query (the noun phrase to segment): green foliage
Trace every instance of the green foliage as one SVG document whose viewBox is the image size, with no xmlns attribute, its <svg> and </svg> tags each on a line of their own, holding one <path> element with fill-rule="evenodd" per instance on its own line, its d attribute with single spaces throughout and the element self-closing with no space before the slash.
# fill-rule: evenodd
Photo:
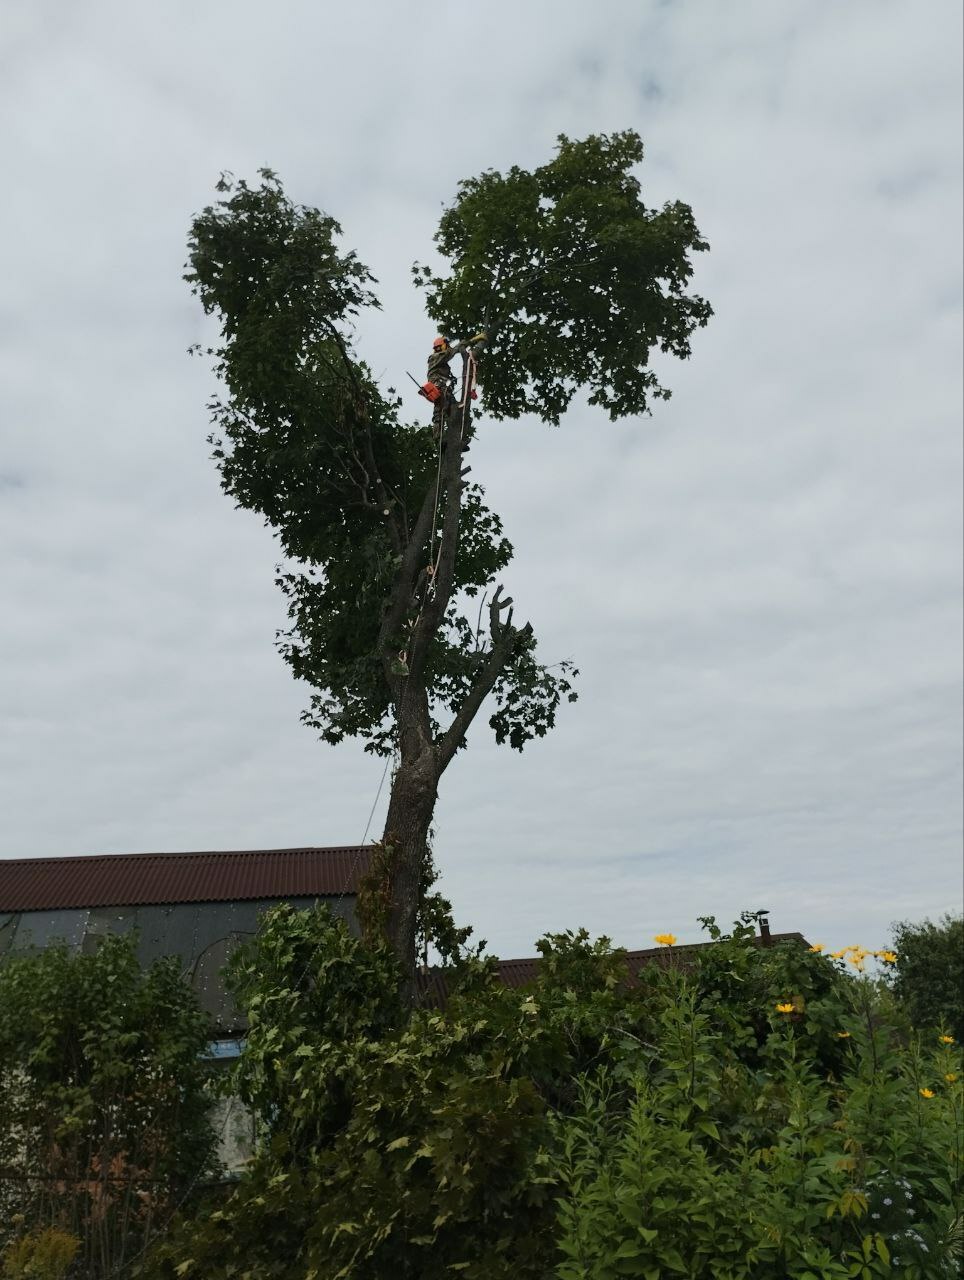
<svg viewBox="0 0 964 1280">
<path fill-rule="evenodd" d="M 493 674 L 471 599 L 490 590 L 513 554 L 498 515 L 485 507 L 483 488 L 438 468 L 430 431 L 403 423 L 396 392 L 380 388 L 354 346 L 354 322 L 366 308 L 378 306 L 371 274 L 352 252 L 338 250 L 341 228 L 331 216 L 290 202 L 273 172 L 263 169 L 259 186 L 222 177 L 219 202 L 203 210 L 191 227 L 187 278 L 206 310 L 220 319 L 221 345 L 209 351 L 228 395 L 212 402 L 213 445 L 226 493 L 267 521 L 293 565 L 277 577 L 289 603 L 290 628 L 279 641 L 292 672 L 315 690 L 304 719 L 332 744 L 359 735 L 372 752 L 390 751 L 395 733 L 391 662 L 411 647 L 425 599 L 424 566 L 432 563 L 432 520 L 419 519 L 427 503 L 438 501 L 436 531 L 457 551 L 452 579 L 428 640 L 419 639 L 410 671 L 428 686 L 434 729 L 465 705 L 473 690 L 493 691 L 497 706 L 489 721 L 498 740 L 518 749 L 552 728 L 560 700 L 573 699 L 571 663 L 539 664 L 531 631 L 521 631 Z M 489 414 L 512 418 L 527 410 L 555 424 L 580 385 L 614 417 L 645 412 L 650 398 L 668 396 L 648 365 L 653 348 L 685 358 L 692 329 L 710 317 L 707 303 L 686 293 L 693 253 L 706 249 L 687 206 L 677 202 L 656 211 L 645 208 L 630 170 L 643 158 L 639 136 L 629 132 L 575 142 L 562 137 L 555 159 L 530 174 L 518 169 L 467 180 L 441 221 L 436 242 L 452 267 L 448 277 L 418 269 L 415 281 L 426 286 L 429 314 L 465 337 L 485 322 L 493 334 L 479 367 Z M 455 505 L 446 496 L 459 486 L 465 488 Z"/>
<path fill-rule="evenodd" d="M 498 418 L 516 418 L 526 411 L 557 425 L 579 386 L 591 387 L 589 402 L 604 407 L 612 418 L 647 412 L 651 400 L 670 397 L 649 365 L 653 349 L 681 358 L 689 357 L 692 330 L 706 324 L 712 312 L 705 300 L 685 292 L 693 273 L 691 254 L 707 250 L 688 205 L 677 201 L 649 210 L 640 198 L 640 184 L 631 170 L 643 160 L 643 145 L 637 133 L 629 131 L 575 141 L 560 135 L 556 158 L 531 172 L 514 167 L 505 176 L 493 170 L 460 183 L 458 197 L 442 216 L 436 240 L 440 252 L 451 261 L 450 275 L 440 276 L 416 264 L 414 282 L 427 288 L 428 312 L 444 330 L 465 335 L 482 324 L 492 339 L 480 371 L 487 412 Z"/>
<path fill-rule="evenodd" d="M 401 399 L 379 388 L 353 346 L 353 321 L 364 308 L 378 306 L 369 272 L 353 253 L 335 248 L 341 229 L 332 217 L 289 201 L 275 175 L 264 169 L 258 187 L 224 177 L 218 187 L 224 197 L 193 220 L 187 278 L 205 309 L 220 319 L 221 345 L 210 351 L 228 396 L 212 401 L 214 451 L 225 491 L 239 504 L 262 515 L 294 565 L 276 579 L 288 599 L 291 628 L 280 637 L 280 651 L 295 675 L 315 689 L 303 719 L 332 744 L 359 735 L 371 752 L 388 753 L 395 739 L 392 694 L 385 663 L 409 645 L 426 587 L 417 575 L 431 560 L 431 520 L 420 526 L 417 517 L 437 485 L 437 458 L 430 431 L 400 420 Z M 471 598 L 490 589 L 513 555 L 499 517 L 485 506 L 483 487 L 466 481 L 458 517 L 459 548 L 450 603 L 419 659 L 419 672 L 429 688 L 435 728 L 462 705 L 487 660 Z M 571 663 L 547 669 L 534 658 L 535 642 L 529 633 L 512 654 L 495 689 L 497 708 L 491 722 L 498 739 L 518 748 L 551 728 L 560 699 L 572 697 Z M 406 600 L 397 628 L 387 636 L 381 630 L 389 599 L 410 568 L 406 552 L 412 539 L 412 580 L 402 582 Z M 439 511 L 438 530 L 446 537 L 445 511 Z"/>
<path fill-rule="evenodd" d="M 659 1024 L 628 1087 L 607 1066 L 582 1080 L 577 1113 L 557 1119 L 559 1280 L 612 1280 L 625 1275 L 653 1280 L 674 1275 L 710 1280 L 826 1280 L 904 1275 L 923 1280 L 958 1274 L 964 1131 L 958 1056 L 933 1036 L 930 1046 L 903 1045 L 887 1019 L 891 1009 L 879 985 L 846 976 L 828 960 L 808 953 L 807 966 L 826 970 L 826 991 L 814 1005 L 781 1015 L 775 1007 L 794 1003 L 780 998 L 759 1012 L 770 1028 L 763 1041 L 733 1033 L 746 1025 L 745 1010 L 720 1019 L 719 971 L 741 974 L 765 999 L 789 985 L 803 959 L 782 948 L 758 948 L 740 926 L 700 956 L 696 971 L 671 970 L 659 1004 Z M 825 1051 L 823 1018 L 833 1007 L 842 1052 L 832 1072 L 821 1061 Z M 809 1026 L 809 1007 L 816 1007 L 815 1026 Z"/>
<path fill-rule="evenodd" d="M 178 1193 L 213 1166 L 214 1137 L 207 1119 L 209 1068 L 202 1056 L 208 1039 L 205 1020 L 174 959 L 157 962 L 147 973 L 140 970 L 131 938 L 107 937 L 93 955 L 76 954 L 65 947 L 7 955 L 0 968 L 0 1242 L 23 1267 L 39 1267 L 41 1258 L 60 1256 L 63 1238 L 43 1231 L 48 1225 L 64 1229 L 81 1241 L 79 1263 L 84 1277 L 105 1275 L 133 1254 L 163 1220 Z"/>
<path fill-rule="evenodd" d="M 81 1242 L 77 1237 L 53 1227 L 27 1233 L 10 1241 L 0 1260 L 0 1275 L 5 1280 L 64 1280 L 79 1251 Z"/>
<path fill-rule="evenodd" d="M 845 1028 L 841 1021 L 841 968 L 817 952 L 795 940 L 782 940 L 765 947 L 755 943 L 755 923 L 761 913 L 746 913 L 735 923 L 730 933 L 723 933 L 712 916 L 700 921 L 716 946 L 702 951 L 695 975 L 702 1007 L 710 1014 L 715 1028 L 725 1035 L 728 1044 L 748 1066 L 757 1067 L 774 1026 L 786 1019 L 775 1011 L 777 1003 L 791 1002 L 795 1009 L 788 1019 L 796 1037 L 805 1041 L 807 1052 L 825 1071 L 839 1070 L 845 1052 L 838 1033 Z"/>
<path fill-rule="evenodd" d="M 543 1274 L 543 1259 L 552 1252 L 553 1208 L 546 1147 L 548 1102 L 572 1093 L 574 1080 L 633 1017 L 635 999 L 617 991 L 620 960 L 603 945 L 591 946 L 584 934 L 544 941 L 545 973 L 530 993 L 507 990 L 494 976 L 491 965 L 469 954 L 452 978 L 453 993 L 444 1012 L 424 1006 L 402 1021 L 394 1002 L 394 961 L 386 948 L 362 944 L 322 910 L 296 919 L 280 911 L 269 916 L 244 965 L 238 990 L 253 1005 L 250 1037 L 238 1068 L 237 1090 L 257 1110 L 266 1136 L 258 1155 L 228 1203 L 217 1207 L 158 1252 L 150 1274 L 215 1280 L 232 1275 L 346 1277 L 361 1275 L 426 1280 L 460 1273 L 470 1280 Z"/>
<path fill-rule="evenodd" d="M 960 1099 L 946 1096 L 928 1111 L 925 1132 L 914 1134 L 912 1122 L 887 1111 L 887 1133 L 878 1133 L 871 1149 L 864 1148 L 862 1120 L 846 1104 L 857 1092 L 881 1101 L 888 1092 L 901 1095 L 906 1118 L 912 1082 L 898 1074 L 891 1087 L 882 1080 L 872 1089 L 846 1074 L 833 1090 L 785 1042 L 772 1045 L 772 1069 L 761 1078 L 733 1069 L 719 1043 L 697 1022 L 692 1035 L 691 1076 L 671 1061 L 637 1079 L 627 1101 L 605 1072 L 584 1083 L 579 1112 L 559 1125 L 559 1248 L 564 1258 L 556 1272 L 560 1280 L 614 1280 L 622 1275 L 655 1280 L 674 1275 L 710 1280 L 826 1280 L 902 1275 L 927 1280 L 958 1274 L 953 1220 L 960 1211 L 960 1186 L 933 1187 L 948 1170 L 948 1145 L 959 1139 Z M 908 1141 L 904 1160 L 895 1165 L 881 1160 L 880 1143 L 897 1133 Z M 734 1102 L 759 1132 L 753 1137 L 733 1119 Z"/>
<path fill-rule="evenodd" d="M 479 954 L 485 947 L 484 941 L 471 948 L 466 945 L 473 931 L 471 927 L 460 927 L 455 924 L 450 901 L 433 888 L 439 878 L 430 843 L 421 866 L 415 939 L 415 955 L 427 955 L 430 945 L 445 965 L 459 965 L 471 954 Z M 362 933 L 367 941 L 386 941 L 388 934 L 393 880 L 396 874 L 398 857 L 396 848 L 389 842 L 376 842 L 372 848 L 369 869 L 359 884 L 355 906 Z"/>
<path fill-rule="evenodd" d="M 947 914 L 936 923 L 926 920 L 916 924 L 905 921 L 893 925 L 893 946 L 897 956 L 893 972 L 893 987 L 895 994 L 906 1009 L 913 1024 L 923 1030 L 945 1025 L 959 1042 L 964 1042 L 964 917 Z"/>
<path fill-rule="evenodd" d="M 870 1280 L 896 1273 L 923 1280 L 956 1274 L 964 1147 L 960 1055 L 950 1042 L 905 1040 L 888 991 L 799 943 L 761 947 L 745 919 L 726 935 L 710 921 L 713 947 L 665 952 L 634 981 L 623 953 L 581 931 L 543 938 L 538 978 L 524 990 L 504 988 L 489 961 L 465 952 L 447 977 L 449 994 L 444 1010 L 424 1003 L 405 1019 L 394 1002 L 394 959 L 377 941 L 360 942 L 325 911 L 303 914 L 275 912 L 238 968 L 236 989 L 252 1010 L 251 1037 L 237 1069 L 237 1088 L 259 1115 L 264 1141 L 231 1197 L 182 1224 L 146 1268 L 148 1276 L 193 1280 L 251 1276 L 322 1280 L 440 1280 L 444 1277 L 580 1280 L 681 1275 L 706 1280 Z"/>
</svg>

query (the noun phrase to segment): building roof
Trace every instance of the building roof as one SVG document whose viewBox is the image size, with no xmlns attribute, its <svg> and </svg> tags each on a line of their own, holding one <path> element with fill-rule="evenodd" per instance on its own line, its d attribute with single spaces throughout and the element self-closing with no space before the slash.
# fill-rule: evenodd
<svg viewBox="0 0 964 1280">
<path fill-rule="evenodd" d="M 217 902 L 355 894 L 370 861 L 371 846 L 347 846 L 235 851 L 125 854 L 29 859 L 0 859 L 0 913 L 80 908 L 199 902 Z"/>
</svg>

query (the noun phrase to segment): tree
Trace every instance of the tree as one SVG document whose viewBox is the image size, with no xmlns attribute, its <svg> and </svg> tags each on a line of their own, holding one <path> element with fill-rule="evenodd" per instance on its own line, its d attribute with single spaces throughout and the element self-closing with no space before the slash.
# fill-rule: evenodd
<svg viewBox="0 0 964 1280">
<path fill-rule="evenodd" d="M 331 743 L 359 736 L 373 753 L 398 752 L 383 839 L 389 903 L 387 933 L 409 991 L 415 966 L 415 935 L 427 841 L 440 781 L 486 697 L 495 696 L 490 721 L 498 741 L 517 749 L 551 729 L 561 699 L 574 699 L 571 663 L 541 664 L 531 624 L 519 626 L 497 580 L 513 550 L 463 460 L 474 427 L 470 402 L 448 406 L 437 449 L 427 429 L 401 421 L 402 403 L 393 390 L 382 391 L 354 344 L 353 323 L 363 308 L 378 306 L 371 274 L 354 254 L 335 247 L 342 228 L 329 215 L 292 203 L 271 170 L 262 170 L 257 188 L 222 176 L 219 200 L 193 220 L 186 278 L 220 325 L 220 346 L 210 350 L 227 395 L 214 401 L 212 443 L 225 491 L 240 505 L 260 513 L 275 533 L 290 566 L 279 577 L 292 621 L 279 646 L 295 675 L 314 689 L 303 719 Z M 447 271 L 415 265 L 414 282 L 425 290 L 428 315 L 447 333 L 466 335 L 483 326 L 489 337 L 477 375 L 491 417 L 516 418 L 528 411 L 556 425 L 580 387 L 613 418 L 646 413 L 652 400 L 668 397 L 649 364 L 654 349 L 685 359 L 692 331 L 712 314 L 706 301 L 688 293 L 692 254 L 707 248 L 685 203 L 647 209 L 632 169 L 643 159 L 640 137 L 629 131 L 575 142 L 561 136 L 555 158 L 531 172 L 515 167 L 462 182 L 434 237 Z"/>
<path fill-rule="evenodd" d="M 892 925 L 893 947 L 897 954 L 892 981 L 894 992 L 904 1005 L 915 1027 L 929 1031 L 943 1023 L 959 1042 L 964 1042 L 964 917 L 947 913 L 936 924 L 928 919 L 921 922 L 902 921 Z"/>
<path fill-rule="evenodd" d="M 79 1274 L 89 1278 L 113 1275 L 132 1261 L 167 1220 L 186 1190 L 215 1165 L 215 1137 L 210 1121 L 212 1065 L 205 1057 L 208 1025 L 174 958 L 163 959 L 142 972 L 131 937 L 106 937 L 94 955 L 77 954 L 65 946 L 9 954 L 0 965 L 0 1246 L 7 1275 L 59 1276 L 58 1258 L 66 1271 L 76 1251 Z"/>
</svg>

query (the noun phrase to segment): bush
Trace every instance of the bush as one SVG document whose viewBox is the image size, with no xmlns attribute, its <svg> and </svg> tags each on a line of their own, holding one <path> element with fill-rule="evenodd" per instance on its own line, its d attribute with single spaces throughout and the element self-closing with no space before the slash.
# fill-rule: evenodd
<svg viewBox="0 0 964 1280">
<path fill-rule="evenodd" d="M 947 914 L 936 925 L 928 919 L 916 925 L 906 921 L 893 925 L 893 948 L 897 955 L 894 972 L 893 987 L 895 994 L 905 1007 L 913 1024 L 923 1030 L 930 1030 L 943 1024 L 959 1042 L 964 1041 L 964 917 Z"/>
<path fill-rule="evenodd" d="M 203 1058 L 207 1037 L 206 1022 L 175 960 L 161 961 L 144 973 L 138 965 L 132 938 L 106 938 L 95 955 L 81 955 L 64 947 L 10 954 L 0 965 L 0 1240 L 7 1275 L 59 1276 L 71 1268 L 67 1240 L 79 1241 L 73 1273 L 88 1279 L 111 1274 L 135 1255 L 166 1220 L 176 1199 L 213 1163 L 214 1136 L 207 1120 L 209 1068 Z"/>
<path fill-rule="evenodd" d="M 147 1276 L 176 1280 L 278 1277 L 287 1280 L 500 1280 L 579 1280 L 682 1275 L 709 1280 L 873 1280 L 898 1267 L 911 1278 L 950 1275 L 955 1219 L 961 1212 L 962 1095 L 955 1047 L 933 1036 L 921 1045 L 907 1040 L 887 988 L 798 943 L 759 947 L 745 919 L 728 936 L 707 920 L 717 945 L 700 952 L 679 952 L 630 981 L 623 953 L 582 933 L 546 937 L 538 980 L 524 991 L 503 988 L 489 963 L 469 956 L 456 965 L 446 1008 L 419 1008 L 405 1018 L 395 1002 L 395 969 L 387 948 L 359 941 L 323 910 L 301 915 L 282 908 L 266 916 L 259 938 L 235 970 L 235 987 L 251 1012 L 249 1037 L 234 1085 L 258 1114 L 263 1136 L 259 1151 L 230 1197 L 185 1220 L 145 1267 Z"/>
<path fill-rule="evenodd" d="M 64 1280 L 80 1249 L 81 1242 L 77 1237 L 51 1227 L 22 1235 L 11 1241 L 3 1252 L 0 1274 L 6 1280 Z"/>
<path fill-rule="evenodd" d="M 762 1070 L 742 1062 L 684 983 L 662 1010 L 657 1050 L 626 1086 L 618 1086 L 606 1068 L 582 1080 L 578 1112 L 557 1121 L 554 1171 L 558 1174 L 559 1280 L 614 1280 L 622 1275 L 654 1280 L 676 1274 L 706 1280 L 837 1280 L 901 1275 L 926 1280 L 958 1275 L 961 1198 L 962 1086 L 948 1045 L 901 1049 L 881 1021 L 881 1008 L 871 995 L 872 1029 L 866 1030 L 866 992 L 851 991 L 853 1002 L 838 1023 L 847 1058 L 838 1075 L 824 1075 L 803 1015 L 779 1014 L 758 1054 Z"/>
</svg>

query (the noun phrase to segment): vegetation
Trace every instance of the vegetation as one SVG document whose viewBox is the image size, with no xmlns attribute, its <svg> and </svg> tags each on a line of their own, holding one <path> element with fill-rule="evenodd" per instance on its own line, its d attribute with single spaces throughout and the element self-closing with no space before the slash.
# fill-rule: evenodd
<svg viewBox="0 0 964 1280">
<path fill-rule="evenodd" d="M 893 947 L 897 957 L 893 971 L 893 990 L 915 1025 L 923 1027 L 944 1024 L 960 1044 L 964 1042 L 964 917 L 946 914 L 936 924 L 929 920 L 914 924 L 905 920 L 893 926 Z"/>
<path fill-rule="evenodd" d="M 700 951 L 670 948 L 632 979 L 623 953 L 582 933 L 544 938 L 539 979 L 527 990 L 505 989 L 488 961 L 466 954 L 453 969 L 446 1007 L 418 1006 L 407 1016 L 391 982 L 394 958 L 385 942 L 361 942 L 324 911 L 299 915 L 280 907 L 234 970 L 236 993 L 250 1010 L 251 1030 L 234 1082 L 263 1129 L 258 1153 L 232 1194 L 185 1219 L 149 1261 L 147 1276 L 215 1280 L 230 1277 L 335 1278 L 577 1280 L 678 1275 L 711 1280 L 863 1280 L 900 1274 L 925 1280 L 956 1274 L 964 1184 L 964 1120 L 960 1055 L 948 1032 L 911 1030 L 884 983 L 860 972 L 868 953 L 853 948 L 845 961 L 793 942 L 760 946 L 748 915 L 727 935 L 706 919 L 717 945 Z"/>
<path fill-rule="evenodd" d="M 380 389 L 355 344 L 353 323 L 365 308 L 378 306 L 369 269 L 335 244 L 341 230 L 334 218 L 291 202 L 273 173 L 263 169 L 259 187 L 223 177 L 220 200 L 193 220 L 187 281 L 220 324 L 220 345 L 210 351 L 227 394 L 213 404 L 213 443 L 225 491 L 240 505 L 260 513 L 274 531 L 291 568 L 279 575 L 292 622 L 280 648 L 293 673 L 314 690 L 304 718 L 330 744 L 358 736 L 373 753 L 397 753 L 383 839 L 387 930 L 408 1000 L 414 992 L 417 921 L 438 784 L 488 695 L 495 701 L 489 722 L 498 741 L 519 749 L 552 728 L 560 701 L 574 698 L 571 662 L 542 663 L 531 624 L 518 626 L 497 582 L 514 550 L 462 461 L 474 428 L 470 403 L 449 405 L 437 448 L 429 429 L 402 421 L 402 403 L 392 389 Z M 581 387 L 613 418 L 646 413 L 653 400 L 669 397 L 650 364 L 653 351 L 686 359 L 692 332 L 712 314 L 705 300 L 689 293 L 693 255 L 707 249 L 687 204 L 646 207 L 633 171 L 644 155 L 639 136 L 629 131 L 575 141 L 561 136 L 556 157 L 530 172 L 517 168 L 466 180 L 442 218 L 434 241 L 445 269 L 413 268 L 433 322 L 457 337 L 488 334 L 477 376 L 490 417 L 517 418 L 524 412 L 556 424 Z M 429 333 L 410 335 L 408 363 L 429 352 Z"/>
<path fill-rule="evenodd" d="M 107 937 L 93 955 L 78 954 L 62 946 L 8 955 L 0 966 L 0 1252 L 4 1277 L 107 1277 L 135 1257 L 166 1222 L 180 1195 L 212 1167 L 214 1139 L 209 1123 L 209 1071 L 204 1059 L 207 1026 L 175 960 L 164 960 L 142 973 L 130 938 Z"/>
<path fill-rule="evenodd" d="M 6 1280 L 64 1280 L 80 1250 L 81 1242 L 78 1237 L 54 1227 L 47 1227 L 16 1236 L 7 1244 L 0 1261 L 0 1274 Z M 16 1215 L 13 1226 L 23 1226 L 22 1215 Z"/>
</svg>

